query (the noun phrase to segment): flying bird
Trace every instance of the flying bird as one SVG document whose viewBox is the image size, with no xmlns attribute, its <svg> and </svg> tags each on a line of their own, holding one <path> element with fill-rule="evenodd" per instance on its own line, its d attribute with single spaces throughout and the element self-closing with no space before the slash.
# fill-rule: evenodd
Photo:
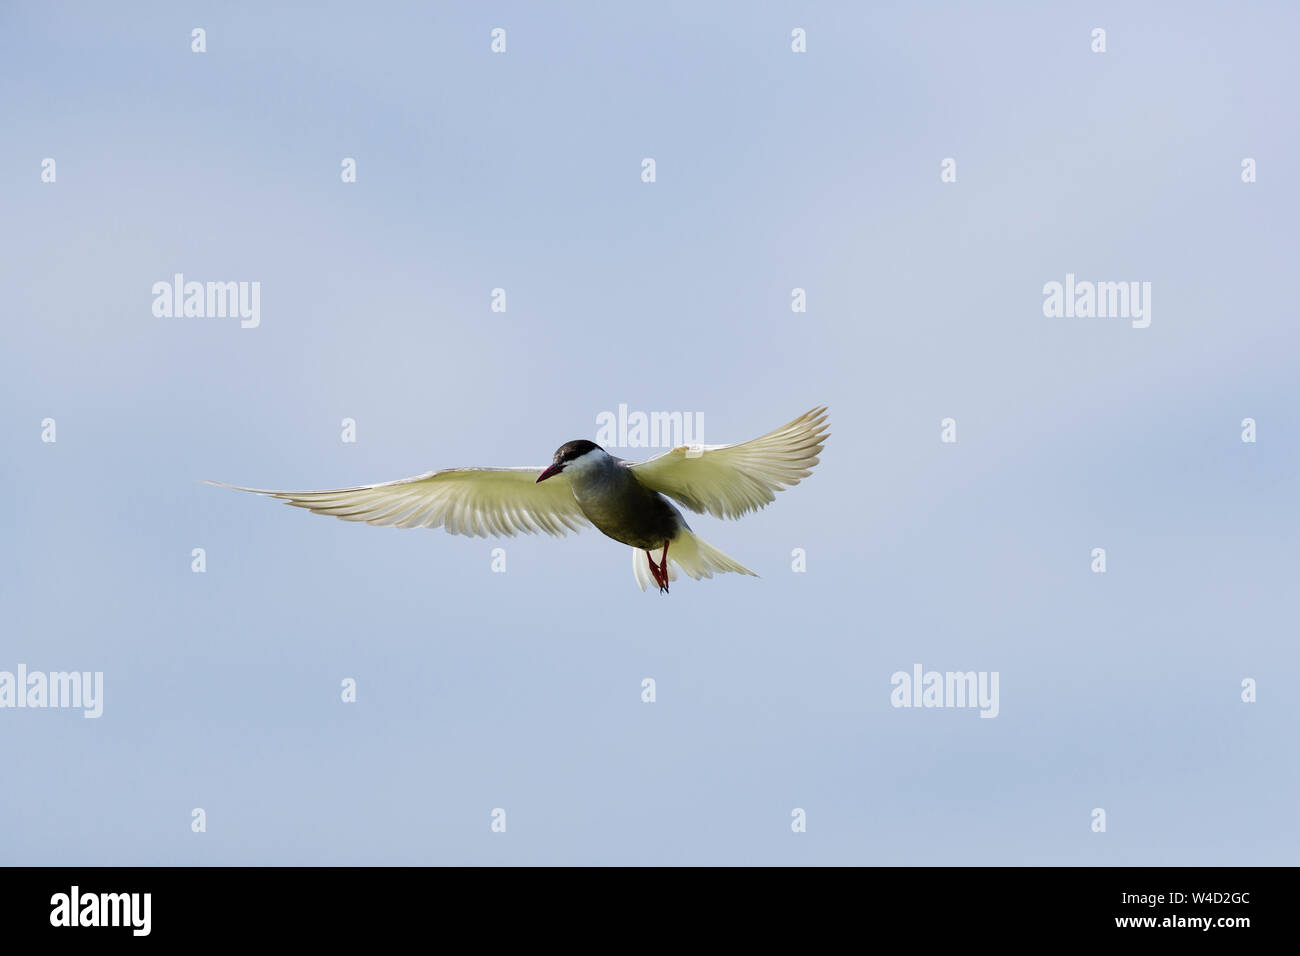
<svg viewBox="0 0 1300 956">
<path fill-rule="evenodd" d="M 809 476 L 829 435 L 826 407 L 818 407 L 760 438 L 734 445 L 682 446 L 640 463 L 617 458 L 587 439 L 562 444 L 547 467 L 451 468 L 395 481 L 335 490 L 285 491 L 244 488 L 213 481 L 207 483 L 273 497 L 317 513 L 380 526 L 445 528 L 450 533 L 484 537 L 543 532 L 560 537 L 589 525 L 633 549 L 633 575 L 643 592 L 652 581 L 665 594 L 680 569 L 696 580 L 727 572 L 758 576 L 694 534 L 673 500 L 694 512 L 735 519 L 772 502 L 776 493 Z"/>
</svg>

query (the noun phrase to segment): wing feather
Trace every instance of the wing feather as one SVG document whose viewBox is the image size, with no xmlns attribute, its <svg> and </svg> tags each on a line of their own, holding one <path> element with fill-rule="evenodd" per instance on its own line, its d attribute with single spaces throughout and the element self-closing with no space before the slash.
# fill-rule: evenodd
<svg viewBox="0 0 1300 956">
<path fill-rule="evenodd" d="M 535 478 L 544 469 L 540 466 L 508 468 L 451 468 L 397 481 L 340 489 L 313 491 L 287 491 L 246 488 L 215 482 L 207 483 L 272 497 L 319 514 L 335 516 L 343 520 L 383 526 L 445 528 L 449 533 L 483 537 L 543 532 L 560 537 L 589 525 L 572 494 L 568 478 L 562 472 L 539 484 Z"/>
<path fill-rule="evenodd" d="M 829 436 L 827 409 L 820 406 L 768 434 L 744 443 L 696 448 L 681 446 L 654 458 L 632 465 L 633 473 L 642 484 L 675 499 L 691 510 L 724 518 L 736 518 L 771 503 L 777 492 L 794 485 L 810 475 Z"/>
</svg>

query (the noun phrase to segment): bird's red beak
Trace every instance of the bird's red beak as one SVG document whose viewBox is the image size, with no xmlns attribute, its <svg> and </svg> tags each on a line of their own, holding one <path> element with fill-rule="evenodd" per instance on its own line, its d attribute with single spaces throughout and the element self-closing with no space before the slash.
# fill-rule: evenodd
<svg viewBox="0 0 1300 956">
<path fill-rule="evenodd" d="M 552 464 L 543 471 L 541 473 L 535 481 L 539 483 L 559 473 L 563 470 L 561 465 Z"/>
</svg>

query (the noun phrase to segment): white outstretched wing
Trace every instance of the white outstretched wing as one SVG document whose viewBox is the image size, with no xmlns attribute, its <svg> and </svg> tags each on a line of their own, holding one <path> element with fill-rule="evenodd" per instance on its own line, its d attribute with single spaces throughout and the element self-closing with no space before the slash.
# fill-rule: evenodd
<svg viewBox="0 0 1300 956">
<path fill-rule="evenodd" d="M 818 407 L 767 435 L 741 444 L 697 447 L 681 446 L 652 459 L 632 465 L 633 474 L 645 486 L 673 498 L 692 510 L 726 518 L 737 518 L 774 500 L 775 493 L 796 484 L 810 474 L 829 434 L 826 407 Z"/>
<path fill-rule="evenodd" d="M 246 488 L 214 482 L 207 483 L 270 496 L 317 513 L 370 524 L 403 527 L 444 527 L 449 533 L 473 536 L 514 536 L 520 532 L 532 534 L 540 531 L 560 537 L 589 525 L 574 499 L 568 479 L 562 472 L 542 483 L 535 482 L 544 466 L 504 468 L 458 468 L 442 470 L 407 479 L 343 489 L 314 491 L 282 491 Z"/>
</svg>

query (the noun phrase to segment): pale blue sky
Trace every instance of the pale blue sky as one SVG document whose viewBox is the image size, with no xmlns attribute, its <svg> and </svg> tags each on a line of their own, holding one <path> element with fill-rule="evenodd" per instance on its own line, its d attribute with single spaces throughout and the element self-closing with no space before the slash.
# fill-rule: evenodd
<svg viewBox="0 0 1300 956">
<path fill-rule="evenodd" d="M 384 5 L 140 4 L 129 14 L 95 4 L 6 5 L 0 13 L 0 266 L 5 291 L 0 539 L 0 669 L 103 670 L 105 714 L 0 710 L 0 862 L 35 864 L 517 863 L 1294 864 L 1297 858 L 1297 362 L 1296 7 L 1283 4 L 951 4 Z M 750 439 L 820 402 L 831 406 L 832 437 L 814 477 L 741 523 L 692 518 L 698 533 L 763 576 L 679 583 L 667 599 L 635 589 L 627 549 L 597 535 L 507 541 L 508 573 L 490 573 L 491 541 L 346 524 L 197 483 L 204 477 L 264 487 L 333 487 L 398 478 L 445 466 L 539 464 L 617 405 L 704 412 L 709 442 Z M 891 709 L 889 675 L 913 666 L 1000 672 L 1000 714 Z M 262 282 L 262 323 L 152 317 L 150 286 L 172 276 Z M 1153 323 L 1043 318 L 1041 288 L 1066 276 L 1153 283 Z M 338 702 L 343 677 L 359 681 L 359 703 Z M 940 419 L 958 420 L 958 443 L 939 443 Z M 339 182 L 342 157 L 358 159 L 358 183 Z M 207 548 L 208 573 L 190 573 L 191 548 Z M 358 443 L 339 442 L 341 418 L 358 420 Z M 808 30 L 808 54 L 789 52 L 793 27 Z M 1108 573 L 1089 572 L 1092 548 L 1108 549 Z M 487 49 L 495 26 L 509 31 L 505 56 Z M 508 810 L 508 833 L 489 832 L 492 808 Z M 1240 182 L 1241 158 L 1258 160 L 1258 183 Z M 794 286 L 808 289 L 808 313 L 789 311 Z M 1091 808 L 1107 809 L 1108 833 L 1090 832 Z M 190 53 L 192 27 L 207 29 L 207 53 Z M 642 157 L 657 159 L 658 182 L 639 181 Z M 959 181 L 940 184 L 939 161 L 952 156 Z M 808 811 L 808 833 L 790 833 L 793 807 Z M 488 310 L 496 286 L 508 289 L 508 313 Z M 57 444 L 39 441 L 43 418 L 58 420 Z M 40 183 L 42 158 L 56 158 L 58 182 Z M 208 832 L 190 832 L 191 808 L 207 810 Z M 1239 701 L 1245 677 L 1258 681 L 1259 703 Z M 645 676 L 657 679 L 658 703 L 640 703 Z M 1095 26 L 1107 29 L 1107 53 L 1088 50 Z M 1258 420 L 1258 443 L 1239 441 L 1246 416 Z M 794 547 L 807 550 L 807 574 L 789 571 Z"/>
</svg>

